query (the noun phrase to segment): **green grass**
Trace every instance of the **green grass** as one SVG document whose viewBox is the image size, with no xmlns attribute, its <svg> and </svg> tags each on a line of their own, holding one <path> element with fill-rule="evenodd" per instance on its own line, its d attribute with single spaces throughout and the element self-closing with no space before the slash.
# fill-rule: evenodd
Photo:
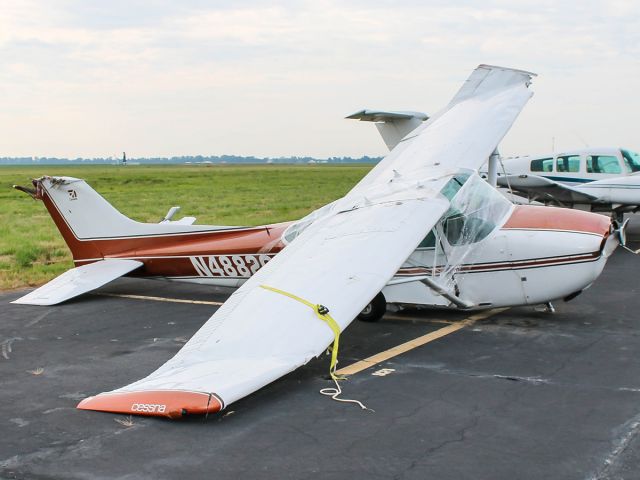
<svg viewBox="0 0 640 480">
<path fill-rule="evenodd" d="M 73 266 L 70 253 L 42 203 L 31 199 L 26 195 L 11 188 L 13 184 L 30 186 L 30 179 L 45 175 L 71 176 L 84 179 L 95 189 L 125 215 L 142 222 L 158 222 L 172 205 L 180 205 L 181 211 L 175 216 L 197 216 L 197 224 L 234 225 L 256 225 L 297 219 L 311 211 L 342 196 L 370 170 L 370 166 L 351 165 L 257 166 L 224 166 L 40 166 L 0 167 L 0 289 L 11 289 L 42 284 Z"/>
</svg>

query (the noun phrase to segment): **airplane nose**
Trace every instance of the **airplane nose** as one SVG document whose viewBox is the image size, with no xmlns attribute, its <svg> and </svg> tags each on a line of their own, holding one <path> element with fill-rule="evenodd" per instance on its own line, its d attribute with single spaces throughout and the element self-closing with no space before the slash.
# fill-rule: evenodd
<svg viewBox="0 0 640 480">
<path fill-rule="evenodd" d="M 607 253 L 607 244 L 609 243 L 609 239 L 606 240 L 605 245 L 603 245 L 603 254 L 608 257 L 613 251 L 618 244 L 625 249 L 635 254 L 639 253 L 627 246 L 627 229 L 629 224 L 630 218 L 620 223 L 615 220 L 612 224 L 612 232 L 610 237 L 614 237 L 617 241 L 616 245 L 611 248 L 611 252 Z"/>
</svg>

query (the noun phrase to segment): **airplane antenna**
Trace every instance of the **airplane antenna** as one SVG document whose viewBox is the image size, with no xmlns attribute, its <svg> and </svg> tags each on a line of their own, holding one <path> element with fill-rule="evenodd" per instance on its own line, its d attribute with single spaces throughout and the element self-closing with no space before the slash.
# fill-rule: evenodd
<svg viewBox="0 0 640 480">
<path fill-rule="evenodd" d="M 589 146 L 588 144 L 580 134 L 576 131 L 573 132 L 584 145 L 587 148 L 589 148 Z"/>
<path fill-rule="evenodd" d="M 552 153 L 555 153 L 555 136 L 552 136 Z"/>
</svg>

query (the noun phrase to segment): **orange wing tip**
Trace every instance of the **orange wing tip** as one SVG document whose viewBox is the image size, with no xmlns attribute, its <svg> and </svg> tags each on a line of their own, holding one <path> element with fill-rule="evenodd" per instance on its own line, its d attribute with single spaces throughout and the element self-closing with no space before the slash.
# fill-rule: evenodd
<svg viewBox="0 0 640 480">
<path fill-rule="evenodd" d="M 187 415 L 209 414 L 218 412 L 224 408 L 224 402 L 216 395 L 211 393 L 183 391 L 159 390 L 157 391 L 144 391 L 113 393 L 106 393 L 84 399 L 77 405 L 78 409 L 137 415 L 166 417 L 174 419 L 181 418 Z"/>
</svg>

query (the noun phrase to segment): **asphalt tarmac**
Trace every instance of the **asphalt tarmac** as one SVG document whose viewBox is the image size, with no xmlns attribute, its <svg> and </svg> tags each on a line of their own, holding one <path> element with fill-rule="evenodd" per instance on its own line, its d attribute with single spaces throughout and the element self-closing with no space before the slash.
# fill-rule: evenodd
<svg viewBox="0 0 640 480">
<path fill-rule="evenodd" d="M 215 415 L 175 421 L 108 414 L 74 409 L 84 397 L 123 386 L 148 374 L 172 356 L 218 307 L 212 304 L 178 302 L 104 295 L 129 295 L 213 302 L 225 301 L 227 290 L 123 278 L 97 293 L 54 307 L 32 307 L 7 303 L 25 292 L 0 295 L 0 479 L 346 479 L 640 479 L 640 301 L 636 271 L 640 271 L 640 258 L 618 248 L 596 285 L 569 303 L 557 302 L 555 315 L 530 308 L 514 308 L 460 324 L 475 313 L 439 311 L 408 311 L 390 315 L 375 325 L 355 321 L 341 337 L 340 366 L 344 367 L 419 337 L 423 345 L 388 351 L 383 360 L 343 381 L 344 397 L 360 400 L 373 411 L 333 401 L 317 392 L 332 385 L 327 379 L 328 356 L 316 360 Z"/>
</svg>

